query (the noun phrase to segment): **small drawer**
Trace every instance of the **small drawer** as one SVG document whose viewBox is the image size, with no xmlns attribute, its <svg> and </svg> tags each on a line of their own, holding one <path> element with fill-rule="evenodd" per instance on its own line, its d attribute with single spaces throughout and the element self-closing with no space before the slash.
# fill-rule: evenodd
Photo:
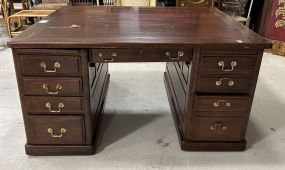
<svg viewBox="0 0 285 170">
<path fill-rule="evenodd" d="M 25 94 L 28 95 L 34 95 L 53 96 L 82 96 L 82 82 L 81 78 L 75 78 L 51 77 L 46 77 L 44 78 L 25 78 L 23 79 L 24 83 Z"/>
<path fill-rule="evenodd" d="M 257 58 L 256 56 L 243 56 L 239 57 L 235 56 L 203 56 L 199 67 L 199 73 L 202 74 L 253 74 L 253 73 L 255 69 Z"/>
<path fill-rule="evenodd" d="M 79 76 L 81 72 L 81 70 L 80 57 L 76 56 L 21 56 L 21 66 L 22 74 L 25 75 L 37 75 L 56 76 Z"/>
<path fill-rule="evenodd" d="M 250 107 L 250 102 L 251 104 L 249 97 L 235 96 L 195 96 L 194 103 L 194 111 L 196 112 L 197 116 L 246 116 L 245 114 L 247 113 Z"/>
<path fill-rule="evenodd" d="M 85 142 L 84 120 L 83 117 L 79 116 L 29 116 L 28 119 L 29 135 L 28 140 L 28 144 L 64 144 L 64 145 L 71 144 L 84 144 Z"/>
<path fill-rule="evenodd" d="M 131 62 L 129 61 L 136 62 L 161 62 L 170 61 L 168 62 L 175 61 L 190 61 L 192 57 L 193 53 L 193 49 L 183 48 L 176 47 L 178 48 L 169 47 L 171 48 L 147 48 L 143 49 L 137 48 L 115 49 L 92 49 L 92 56 L 93 62 Z"/>
<path fill-rule="evenodd" d="M 25 97 L 27 98 L 28 108 L 30 114 L 45 114 L 49 113 L 50 114 L 78 114 L 83 113 L 83 99 L 79 97 Z"/>
<path fill-rule="evenodd" d="M 251 77 L 241 76 L 235 76 L 231 75 L 229 76 L 223 75 L 219 76 L 213 75 L 214 76 L 208 75 L 200 75 L 198 79 L 197 86 L 197 92 L 206 93 L 247 93 L 250 91 L 252 79 Z"/>
<path fill-rule="evenodd" d="M 195 141 L 241 141 L 243 137 L 242 138 L 242 134 L 244 119 L 242 118 L 234 118 L 214 117 L 201 117 L 197 118 L 193 118 L 195 119 L 192 124 L 192 140 Z"/>
</svg>

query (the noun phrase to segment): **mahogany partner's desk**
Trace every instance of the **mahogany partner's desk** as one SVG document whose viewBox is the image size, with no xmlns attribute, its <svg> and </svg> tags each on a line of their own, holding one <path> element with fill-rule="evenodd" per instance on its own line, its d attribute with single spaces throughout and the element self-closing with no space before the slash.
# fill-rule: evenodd
<svg viewBox="0 0 285 170">
<path fill-rule="evenodd" d="M 202 8 L 151 8 L 111 7 L 69 7 L 62 8 L 45 19 L 49 22 L 36 24 L 9 42 L 10 47 L 12 47 L 27 138 L 26 153 L 30 155 L 55 155 L 78 154 L 94 154 L 94 145 L 107 91 L 109 81 L 108 62 L 167 62 L 166 70 L 164 75 L 166 87 L 182 150 L 244 150 L 246 145 L 245 135 L 264 48 L 271 47 L 270 42 L 236 22 L 216 9 Z"/>
</svg>

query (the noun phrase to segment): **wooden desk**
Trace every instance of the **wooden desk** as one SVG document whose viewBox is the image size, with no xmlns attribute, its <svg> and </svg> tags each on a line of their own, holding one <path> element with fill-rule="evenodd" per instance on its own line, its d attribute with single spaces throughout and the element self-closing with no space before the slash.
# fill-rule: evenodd
<svg viewBox="0 0 285 170">
<path fill-rule="evenodd" d="M 27 137 L 26 153 L 30 155 L 57 155 L 90 154 L 94 153 L 94 144 L 96 140 L 96 136 L 100 131 L 98 127 L 102 113 L 109 81 L 108 62 L 167 62 L 166 70 L 164 75 L 166 87 L 182 150 L 220 150 L 244 150 L 246 146 L 245 135 L 264 48 L 271 48 L 271 43 L 214 8 L 143 8 L 121 7 L 64 7 L 44 19 L 49 21 L 43 24 L 38 23 L 10 41 L 8 45 L 12 48 L 16 71 Z"/>
</svg>

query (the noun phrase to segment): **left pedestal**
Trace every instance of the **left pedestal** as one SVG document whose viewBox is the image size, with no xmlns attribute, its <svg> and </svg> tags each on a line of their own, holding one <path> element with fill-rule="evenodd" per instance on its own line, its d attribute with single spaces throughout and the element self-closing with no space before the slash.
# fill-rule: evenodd
<svg viewBox="0 0 285 170">
<path fill-rule="evenodd" d="M 20 96 L 25 127 L 27 140 L 26 151 L 27 155 L 84 155 L 93 154 L 95 150 L 96 133 L 103 108 L 109 80 L 108 69 L 108 64 L 96 64 L 91 67 L 88 60 L 88 50 L 60 49 L 13 49 L 13 54 Z"/>
</svg>

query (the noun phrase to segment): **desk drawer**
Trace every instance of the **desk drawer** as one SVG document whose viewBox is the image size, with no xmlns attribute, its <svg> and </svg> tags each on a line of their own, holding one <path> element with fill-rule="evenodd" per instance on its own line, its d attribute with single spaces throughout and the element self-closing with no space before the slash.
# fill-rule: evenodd
<svg viewBox="0 0 285 170">
<path fill-rule="evenodd" d="M 197 84 L 197 92 L 206 93 L 247 93 L 250 91 L 252 79 L 251 77 L 241 76 L 219 76 L 213 75 L 215 76 L 207 75 L 200 75 Z"/>
<path fill-rule="evenodd" d="M 194 110 L 197 114 L 197 116 L 246 116 L 245 113 L 247 113 L 249 109 L 250 105 L 250 101 L 249 97 L 237 96 L 195 96 L 194 103 Z"/>
<path fill-rule="evenodd" d="M 36 95 L 55 96 L 82 96 L 82 82 L 81 78 L 77 78 L 51 77 L 47 77 L 43 78 L 24 78 L 24 84 L 25 94 L 28 95 Z"/>
<path fill-rule="evenodd" d="M 203 56 L 201 62 L 199 69 L 199 73 L 202 74 L 253 74 L 253 73 L 255 69 L 257 58 L 256 56 L 242 56 L 238 57 L 232 56 Z"/>
<path fill-rule="evenodd" d="M 242 139 L 242 134 L 244 118 L 235 118 L 215 117 L 200 117 L 194 119 L 196 120 L 192 122 L 192 140 L 197 141 L 241 141 Z"/>
<path fill-rule="evenodd" d="M 59 76 L 73 76 L 80 75 L 81 71 L 80 57 L 74 56 L 21 56 L 21 66 L 22 74 L 24 75 L 28 75 Z"/>
<path fill-rule="evenodd" d="M 137 48 L 115 49 L 92 49 L 92 56 L 93 62 L 161 62 L 170 61 L 168 62 L 175 61 L 189 61 L 192 57 L 193 53 L 193 49 L 183 48 L 176 47 L 178 48 L 169 47 L 171 48 L 142 48 L 144 49 Z"/>
<path fill-rule="evenodd" d="M 83 112 L 83 99 L 79 97 L 25 97 L 27 98 L 28 108 L 30 114 L 47 114 L 45 113 L 54 114 L 78 114 Z"/>
<path fill-rule="evenodd" d="M 79 116 L 30 116 L 29 115 L 28 120 L 29 133 L 28 144 L 79 144 L 84 144 L 85 142 L 84 124 L 84 120 L 83 117 Z"/>
</svg>

